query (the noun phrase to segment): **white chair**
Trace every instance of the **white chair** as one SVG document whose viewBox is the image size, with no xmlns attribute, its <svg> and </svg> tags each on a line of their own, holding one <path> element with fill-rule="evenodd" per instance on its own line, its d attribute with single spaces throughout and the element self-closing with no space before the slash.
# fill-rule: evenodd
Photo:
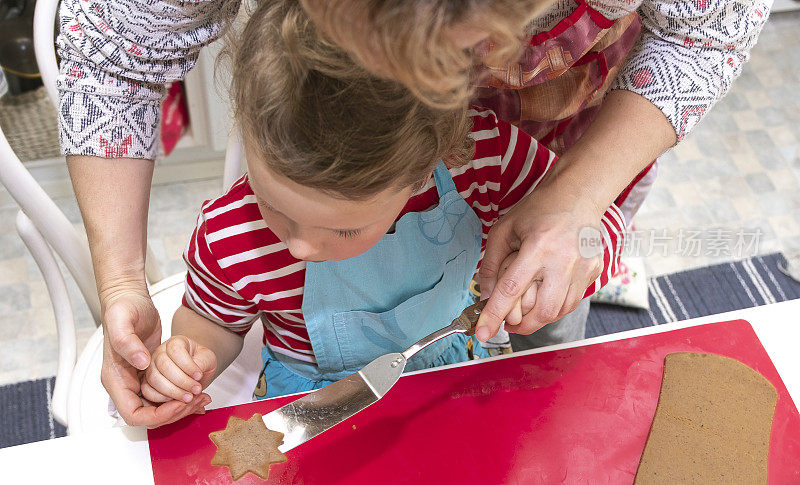
<svg viewBox="0 0 800 485">
<path fill-rule="evenodd" d="M 0 180 L 21 208 L 16 223 L 18 232 L 34 258 L 44 278 L 55 314 L 59 343 L 58 370 L 53 394 L 51 411 L 55 419 L 66 426 L 70 435 L 93 429 L 113 426 L 116 421 L 108 415 L 108 396 L 100 381 L 103 336 L 100 324 L 100 307 L 87 243 L 25 168 L 13 151 L 0 129 Z M 241 356 L 206 390 L 213 398 L 212 408 L 249 401 L 258 376 L 262 332 L 259 325 L 253 325 L 258 328 L 247 335 Z M 58 103 L 55 82 L 58 72 L 53 44 L 53 27 L 59 0 L 37 0 L 34 22 L 34 41 L 38 63 L 47 92 L 53 102 Z M 169 338 L 172 316 L 180 304 L 185 272 L 162 279 L 160 270 L 148 250 L 147 276 L 151 283 L 150 292 L 162 322 L 162 339 Z M 98 327 L 77 359 L 74 318 L 64 279 L 53 252 L 60 258 L 75 281 Z M 241 171 L 241 147 L 237 136 L 231 136 L 226 155 L 223 186 L 228 187 Z"/>
</svg>

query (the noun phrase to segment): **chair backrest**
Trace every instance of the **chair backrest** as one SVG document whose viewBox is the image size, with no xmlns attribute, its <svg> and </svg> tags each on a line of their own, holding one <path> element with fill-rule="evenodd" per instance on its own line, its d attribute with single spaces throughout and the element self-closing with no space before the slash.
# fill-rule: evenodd
<svg viewBox="0 0 800 485">
<path fill-rule="evenodd" d="M 64 214 L 36 181 L 13 151 L 1 129 L 0 131 L 0 181 L 5 187 L 35 227 L 64 263 L 76 282 L 96 321 L 100 322 L 100 309 L 90 255 L 86 242 L 72 225 Z M 34 41 L 37 57 L 42 77 L 51 100 L 57 102 L 55 82 L 58 71 L 53 44 L 53 32 L 58 0 L 39 0 L 36 5 L 34 27 Z"/>
<path fill-rule="evenodd" d="M 34 51 L 41 77 L 48 94 L 54 106 L 58 107 L 58 93 L 56 87 L 56 79 L 58 75 L 58 66 L 56 58 L 54 36 L 54 26 L 58 8 L 59 0 L 37 0 L 34 13 Z"/>
<path fill-rule="evenodd" d="M 5 187 L 47 242 L 59 256 L 75 280 L 95 319 L 99 323 L 100 309 L 90 255 L 86 242 L 63 213 L 30 174 L 13 151 L 1 129 L 0 130 L 0 181 Z"/>
<path fill-rule="evenodd" d="M 74 228 L 63 213 L 35 180 L 18 158 L 0 129 L 0 180 L 42 236 L 61 259 L 76 282 L 96 322 L 100 323 L 100 306 L 89 251 L 85 240 Z M 34 43 L 37 62 L 47 94 L 58 110 L 58 95 L 55 82 L 59 73 L 54 45 L 54 29 L 59 0 L 37 0 L 34 15 Z M 229 141 L 226 152 L 223 183 L 224 190 L 239 177 L 242 171 L 242 151 L 241 142 L 234 129 Z M 152 283 L 164 278 L 149 247 L 146 262 L 146 274 Z"/>
</svg>

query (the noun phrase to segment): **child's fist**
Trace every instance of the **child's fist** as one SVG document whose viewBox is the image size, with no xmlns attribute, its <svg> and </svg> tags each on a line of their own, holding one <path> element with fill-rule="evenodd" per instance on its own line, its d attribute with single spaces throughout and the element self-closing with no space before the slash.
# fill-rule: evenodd
<svg viewBox="0 0 800 485">
<path fill-rule="evenodd" d="M 153 352 L 151 364 L 145 371 L 141 387 L 143 398 L 155 403 L 176 400 L 188 403 L 197 395 L 211 382 L 217 367 L 217 359 L 214 353 L 209 349 L 184 336 L 179 335 L 172 337 L 161 345 Z"/>
</svg>

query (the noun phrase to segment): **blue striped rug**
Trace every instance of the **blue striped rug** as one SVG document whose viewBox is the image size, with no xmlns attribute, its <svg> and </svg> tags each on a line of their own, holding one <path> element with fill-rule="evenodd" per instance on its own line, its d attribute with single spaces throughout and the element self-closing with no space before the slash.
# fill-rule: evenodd
<svg viewBox="0 0 800 485">
<path fill-rule="evenodd" d="M 0 387 L 0 448 L 60 437 L 66 436 L 66 429 L 53 419 L 49 411 L 49 405 L 55 378 L 38 379 Z"/>
<path fill-rule="evenodd" d="M 800 284 L 783 274 L 778 268 L 785 266 L 785 259 L 779 252 L 740 261 L 715 265 L 649 279 L 649 298 L 650 310 L 634 309 L 593 303 L 587 320 L 587 337 L 591 337 L 745 308 L 800 298 Z"/>
</svg>

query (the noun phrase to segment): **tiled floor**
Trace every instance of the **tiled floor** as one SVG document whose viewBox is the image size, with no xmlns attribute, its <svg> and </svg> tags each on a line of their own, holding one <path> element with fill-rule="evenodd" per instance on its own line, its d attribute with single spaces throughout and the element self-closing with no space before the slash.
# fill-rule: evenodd
<svg viewBox="0 0 800 485">
<path fill-rule="evenodd" d="M 668 273 L 741 257 L 780 250 L 800 254 L 800 11 L 775 15 L 767 25 L 749 63 L 727 97 L 719 103 L 689 138 L 661 159 L 659 177 L 637 218 L 631 251 L 646 257 L 650 274 Z M 0 384 L 53 375 L 56 369 L 57 347 L 54 320 L 42 277 L 14 230 L 15 207 L 0 187 Z M 206 165 L 199 169 L 193 167 L 193 178 L 206 180 L 154 186 L 151 200 L 149 240 L 167 275 L 183 270 L 180 256 L 202 202 L 220 191 L 219 169 Z M 68 282 L 75 307 L 80 349 L 95 327 L 72 282 Z M 60 196 L 55 199 L 74 224 L 80 221 L 74 197 Z M 64 195 L 63 187 L 55 186 L 55 192 Z"/>
<path fill-rule="evenodd" d="M 54 375 L 56 370 L 57 342 L 55 322 L 45 284 L 35 263 L 14 230 L 14 221 L 17 209 L 10 206 L 0 207 L 0 385 L 17 381 Z M 153 186 L 149 219 L 150 234 L 149 242 L 166 276 L 184 270 L 180 257 L 193 227 L 202 201 L 216 196 L 221 190 L 221 179 L 214 177 L 206 180 Z M 69 279 L 67 283 L 76 320 L 79 349 L 83 347 L 95 328 L 95 324 L 74 283 Z M 77 228 L 80 215 L 74 198 L 60 198 L 55 201 Z"/>
<path fill-rule="evenodd" d="M 800 11 L 774 15 L 767 24 L 749 62 L 729 93 L 708 115 L 688 138 L 661 158 L 658 179 L 634 222 L 636 228 L 635 239 L 640 241 L 650 274 L 662 274 L 766 252 L 783 251 L 789 254 L 800 253 Z"/>
</svg>

